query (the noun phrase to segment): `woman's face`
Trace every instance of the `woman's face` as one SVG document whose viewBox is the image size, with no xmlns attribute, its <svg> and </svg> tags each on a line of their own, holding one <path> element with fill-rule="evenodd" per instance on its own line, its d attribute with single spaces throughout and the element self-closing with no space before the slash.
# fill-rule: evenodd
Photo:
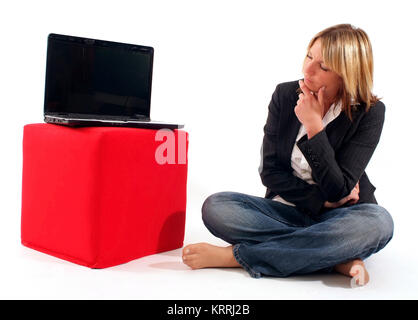
<svg viewBox="0 0 418 320">
<path fill-rule="evenodd" d="M 315 92 L 316 94 L 323 85 L 325 88 L 324 95 L 325 101 L 330 103 L 334 101 L 338 93 L 339 89 L 342 85 L 342 79 L 336 73 L 332 71 L 324 64 L 321 51 L 321 40 L 317 39 L 309 50 L 307 55 L 305 58 L 303 66 L 304 82 L 311 91 Z"/>
</svg>

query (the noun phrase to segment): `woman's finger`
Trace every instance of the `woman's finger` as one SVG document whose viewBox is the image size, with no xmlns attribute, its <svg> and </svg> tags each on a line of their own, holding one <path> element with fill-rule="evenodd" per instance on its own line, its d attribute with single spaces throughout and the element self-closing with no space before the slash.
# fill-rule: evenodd
<svg viewBox="0 0 418 320">
<path fill-rule="evenodd" d="M 299 80 L 299 85 L 304 94 L 308 96 L 311 96 L 310 91 L 304 83 L 303 80 Z"/>
</svg>

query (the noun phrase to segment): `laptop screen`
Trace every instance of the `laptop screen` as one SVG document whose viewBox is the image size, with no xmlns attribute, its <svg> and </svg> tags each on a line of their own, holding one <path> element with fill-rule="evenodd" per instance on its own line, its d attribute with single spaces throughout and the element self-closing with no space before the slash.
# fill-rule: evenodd
<svg viewBox="0 0 418 320">
<path fill-rule="evenodd" d="M 153 48 L 149 47 L 98 40 L 52 34 L 49 34 L 48 41 L 44 112 L 48 114 L 68 114 L 72 113 L 102 115 L 137 117 L 144 116 L 150 118 L 150 106 L 153 59 Z"/>
</svg>

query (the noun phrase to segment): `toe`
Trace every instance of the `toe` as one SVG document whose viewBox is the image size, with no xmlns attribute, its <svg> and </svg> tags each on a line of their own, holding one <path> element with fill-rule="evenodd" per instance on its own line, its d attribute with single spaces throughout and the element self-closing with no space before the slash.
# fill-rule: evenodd
<svg viewBox="0 0 418 320">
<path fill-rule="evenodd" d="M 192 253 L 193 247 L 195 245 L 188 245 L 184 247 L 183 250 L 183 255 L 186 255 Z"/>
<path fill-rule="evenodd" d="M 194 254 L 191 254 L 183 256 L 183 262 L 190 267 L 190 268 L 195 269 L 198 267 L 197 262 L 197 256 Z"/>
<path fill-rule="evenodd" d="M 191 244 L 185 247 L 183 251 L 184 251 L 185 254 L 196 254 L 202 252 L 202 250 L 205 250 L 207 244 L 205 243 L 194 243 L 196 244 Z"/>
</svg>

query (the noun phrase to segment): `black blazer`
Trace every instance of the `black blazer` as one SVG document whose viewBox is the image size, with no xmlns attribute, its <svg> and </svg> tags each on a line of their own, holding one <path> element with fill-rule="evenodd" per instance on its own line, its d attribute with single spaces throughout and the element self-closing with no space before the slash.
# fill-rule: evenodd
<svg viewBox="0 0 418 320">
<path fill-rule="evenodd" d="M 299 87 L 298 80 L 279 84 L 276 88 L 268 108 L 268 117 L 264 129 L 264 136 L 262 148 L 262 160 L 259 170 L 263 184 L 267 187 L 266 198 L 272 198 L 276 195 L 280 195 L 285 200 L 295 204 L 296 208 L 312 216 L 317 215 L 326 210 L 323 206 L 325 201 L 336 202 L 349 194 L 359 180 L 360 191 L 358 203 L 377 203 L 374 194 L 375 188 L 368 179 L 365 169 L 379 141 L 384 121 L 385 105 L 379 101 L 365 113 L 365 105 L 359 105 L 352 115 L 352 122 L 344 111 L 320 132 L 310 139 L 305 135 L 296 143 L 312 169 L 312 178 L 317 183 L 312 185 L 293 175 L 293 170 L 291 166 L 291 154 L 301 124 L 293 111 L 298 99 L 297 91 Z"/>
</svg>

